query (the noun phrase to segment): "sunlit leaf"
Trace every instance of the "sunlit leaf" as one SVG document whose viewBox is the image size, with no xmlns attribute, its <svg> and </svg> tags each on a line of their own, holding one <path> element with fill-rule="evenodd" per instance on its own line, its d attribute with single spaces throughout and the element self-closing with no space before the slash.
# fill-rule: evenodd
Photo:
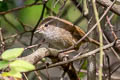
<svg viewBox="0 0 120 80">
<path fill-rule="evenodd" d="M 12 60 L 16 58 L 21 55 L 24 50 L 24 48 L 13 48 L 15 49 L 10 49 L 5 51 L 5 52 L 2 53 L 2 59 L 5 60 Z"/>
<path fill-rule="evenodd" d="M 3 72 L 1 75 L 4 77 L 9 76 L 9 73 L 7 72 Z"/>
<path fill-rule="evenodd" d="M 23 77 L 21 76 L 23 75 L 19 72 L 14 71 L 14 70 L 9 71 L 11 72 L 4 72 L 3 71 L 2 76 L 9 76 L 19 78 Z"/>
<path fill-rule="evenodd" d="M 9 62 L 7 61 L 0 61 L 0 69 L 5 68 L 8 66 Z"/>
<path fill-rule="evenodd" d="M 15 61 L 10 63 L 10 68 L 15 70 L 19 72 L 26 72 L 32 70 L 36 69 L 35 68 L 35 66 L 25 61 L 21 60 L 17 60 Z"/>
</svg>

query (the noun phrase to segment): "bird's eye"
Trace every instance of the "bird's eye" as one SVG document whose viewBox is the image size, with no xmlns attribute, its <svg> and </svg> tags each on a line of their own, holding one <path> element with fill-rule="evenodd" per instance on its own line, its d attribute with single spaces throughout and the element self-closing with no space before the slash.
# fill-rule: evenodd
<svg viewBox="0 0 120 80">
<path fill-rule="evenodd" d="M 45 24 L 45 27 L 48 27 L 48 24 Z"/>
</svg>

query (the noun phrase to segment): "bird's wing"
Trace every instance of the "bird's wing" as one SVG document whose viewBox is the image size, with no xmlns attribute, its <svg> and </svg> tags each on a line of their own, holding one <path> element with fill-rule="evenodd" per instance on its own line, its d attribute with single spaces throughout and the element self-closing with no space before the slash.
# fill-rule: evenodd
<svg viewBox="0 0 120 80">
<path fill-rule="evenodd" d="M 48 24 L 52 25 L 63 28 L 68 31 L 72 33 L 72 34 L 76 34 L 74 35 L 80 37 L 86 34 L 85 33 L 82 29 L 79 28 L 81 27 L 76 26 L 70 22 L 66 20 L 56 17 L 52 16 L 48 16 L 50 17 L 44 19 L 40 24 L 40 25 L 44 24 Z"/>
</svg>

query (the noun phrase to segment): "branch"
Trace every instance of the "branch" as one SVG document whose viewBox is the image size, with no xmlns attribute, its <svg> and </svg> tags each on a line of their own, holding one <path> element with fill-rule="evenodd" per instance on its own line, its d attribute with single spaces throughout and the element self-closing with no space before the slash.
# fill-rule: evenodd
<svg viewBox="0 0 120 80">
<path fill-rule="evenodd" d="M 94 54 L 95 54 L 100 51 L 100 48 L 98 48 L 94 50 L 87 53 L 83 53 L 83 55 L 77 57 L 69 60 L 60 62 L 53 64 L 49 65 L 48 68 L 50 68 L 62 65 L 73 62 L 74 61 L 82 59 Z M 113 42 L 104 46 L 103 47 L 104 50 L 109 48 L 113 46 L 115 43 L 116 42 Z M 45 69 L 45 67 L 41 67 L 40 69 L 37 70 Z"/>
<path fill-rule="evenodd" d="M 97 2 L 98 3 L 103 6 L 106 7 L 110 6 L 112 3 L 110 0 L 96 0 Z M 120 5 L 118 5 L 114 4 L 110 10 L 119 15 L 120 15 L 120 8 L 119 10 L 120 6 Z"/>
<path fill-rule="evenodd" d="M 49 56 L 51 56 L 58 57 L 60 53 L 59 52 L 58 50 L 50 48 L 46 49 L 48 48 L 39 48 L 39 49 L 32 53 L 32 54 L 25 57 L 19 58 L 17 59 L 21 59 L 29 62 L 32 64 L 35 64 L 43 58 Z M 49 65 L 48 68 L 54 67 L 62 65 L 73 62 L 74 61 L 82 59 L 94 54 L 95 54 L 100 51 L 100 48 L 98 48 L 94 50 L 87 53 L 85 53 L 82 55 L 72 59 L 66 61 L 62 61 L 54 64 Z M 109 48 L 113 46 L 115 43 L 116 42 L 113 42 L 104 46 L 103 47 L 104 50 Z M 41 68 L 35 70 L 47 69 L 46 68 L 46 66 L 42 66 Z"/>
<path fill-rule="evenodd" d="M 31 64 L 35 64 L 43 58 L 49 56 L 54 56 L 54 57 L 58 56 L 58 50 L 50 48 L 46 49 L 48 48 L 40 48 L 31 54 L 27 56 L 21 58 L 17 58 L 20 59 L 30 62 Z"/>
</svg>

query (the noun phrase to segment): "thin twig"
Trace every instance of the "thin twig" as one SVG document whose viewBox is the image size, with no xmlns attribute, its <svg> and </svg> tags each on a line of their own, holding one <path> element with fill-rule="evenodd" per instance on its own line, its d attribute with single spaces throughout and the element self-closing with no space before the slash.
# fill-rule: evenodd
<svg viewBox="0 0 120 80">
<path fill-rule="evenodd" d="M 84 36 L 73 46 L 72 46 L 69 48 L 63 50 L 59 52 L 61 53 L 62 52 L 64 52 L 75 48 L 75 46 L 82 42 L 91 32 L 95 29 L 98 23 L 96 23 Z M 106 15 L 109 11 L 111 7 L 112 7 L 115 2 L 114 0 L 113 3 L 108 7 L 100 18 L 98 22 L 100 22 Z"/>
<path fill-rule="evenodd" d="M 27 27 L 23 24 L 22 20 L 21 22 L 18 18 L 16 18 L 19 23 L 20 23 L 24 30 L 24 31 L 28 31 L 24 28 Z"/>
<path fill-rule="evenodd" d="M 30 4 L 19 7 L 8 10 L 9 11 L 0 12 L 0 15 L 2 15 L 12 12 L 20 10 L 24 8 L 25 8 L 37 5 L 42 5 L 44 3 L 35 3 L 37 4 L 33 3 L 31 4 Z"/>
<path fill-rule="evenodd" d="M 112 46 L 111 49 L 115 55 L 118 59 L 119 60 L 120 60 L 120 56 L 118 54 L 114 49 Z M 105 35 L 103 31 L 103 36 L 107 43 L 109 44 L 110 43 L 106 36 Z M 109 18 L 110 21 L 114 15 L 113 13 Z M 106 27 L 108 23 L 106 21 L 105 25 Z"/>
<path fill-rule="evenodd" d="M 103 47 L 103 39 L 102 32 L 101 25 L 99 21 L 99 15 L 97 9 L 95 0 L 92 0 L 92 3 L 95 16 L 96 21 L 98 25 L 99 36 L 100 46 L 100 61 L 99 59 L 100 63 L 99 66 L 100 64 L 99 69 L 99 80 L 102 80 L 102 76 L 103 70 L 102 72 L 103 64 L 103 54 L 104 56 Z"/>
<path fill-rule="evenodd" d="M 0 40 L 1 44 L 0 45 L 2 53 L 3 51 L 4 53 L 5 48 L 5 44 L 2 33 L 2 29 L 0 27 Z"/>
<path fill-rule="evenodd" d="M 117 38 L 118 40 L 118 38 L 113 29 L 114 26 L 111 24 L 109 19 L 107 15 L 106 17 L 107 21 L 110 27 L 112 33 L 116 41 Z"/>
<path fill-rule="evenodd" d="M 42 79 L 37 71 L 34 71 L 34 72 L 36 75 L 38 79 L 38 80 L 42 80 Z"/>
<path fill-rule="evenodd" d="M 14 29 L 15 29 L 15 30 L 18 34 L 19 31 L 15 25 L 11 22 L 9 21 L 5 15 L 3 15 L 4 20 Z"/>
<path fill-rule="evenodd" d="M 31 46 L 32 44 L 34 33 L 38 26 L 40 22 L 43 18 L 44 13 L 46 6 L 46 2 L 44 2 L 43 5 L 43 7 L 41 15 L 37 23 L 32 31 L 30 43 Z"/>
</svg>

